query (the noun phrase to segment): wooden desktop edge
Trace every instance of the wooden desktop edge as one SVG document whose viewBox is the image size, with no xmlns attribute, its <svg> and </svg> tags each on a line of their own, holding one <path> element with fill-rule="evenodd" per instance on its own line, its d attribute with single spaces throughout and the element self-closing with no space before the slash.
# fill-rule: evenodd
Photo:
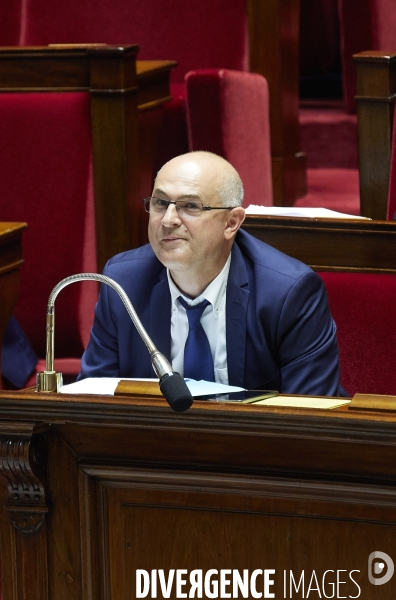
<svg viewBox="0 0 396 600">
<path fill-rule="evenodd" d="M 35 399 L 46 399 L 59 402 L 67 399 L 70 402 L 78 402 L 94 404 L 130 404 L 136 401 L 140 404 L 146 402 L 168 406 L 156 382 L 125 381 L 121 379 L 113 396 L 105 395 L 105 396 L 90 394 L 59 394 L 37 393 L 34 387 L 27 388 L 13 393 L 25 395 L 35 394 Z M 396 396 L 358 393 L 351 398 L 350 404 L 332 408 L 324 409 L 302 407 L 278 406 L 247 404 L 235 402 L 218 402 L 215 398 L 206 400 L 194 399 L 194 407 L 212 405 L 220 407 L 222 405 L 231 409 L 247 407 L 248 410 L 285 411 L 289 413 L 294 411 L 332 412 L 346 412 L 350 411 L 384 413 L 382 412 L 396 413 Z M 276 397 L 280 399 L 284 396 L 299 398 L 315 397 L 295 394 L 280 394 Z M 335 399 L 339 400 L 342 398 L 336 397 L 316 396 L 316 398 Z"/>
</svg>

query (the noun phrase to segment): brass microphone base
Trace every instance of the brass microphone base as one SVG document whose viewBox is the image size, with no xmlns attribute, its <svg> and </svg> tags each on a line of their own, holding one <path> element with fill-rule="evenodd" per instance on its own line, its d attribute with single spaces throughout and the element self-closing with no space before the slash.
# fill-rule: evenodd
<svg viewBox="0 0 396 600">
<path fill-rule="evenodd" d="M 45 371 L 37 374 L 37 382 L 36 391 L 41 392 L 53 392 L 57 393 L 60 392 L 60 389 L 63 384 L 63 380 L 62 373 L 58 373 L 54 371 Z"/>
</svg>

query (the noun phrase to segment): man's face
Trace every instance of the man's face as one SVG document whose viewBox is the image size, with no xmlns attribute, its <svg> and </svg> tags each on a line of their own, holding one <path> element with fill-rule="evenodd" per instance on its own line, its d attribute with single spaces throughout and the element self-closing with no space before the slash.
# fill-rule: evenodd
<svg viewBox="0 0 396 600">
<path fill-rule="evenodd" d="M 169 205 L 165 215 L 150 213 L 149 228 L 149 240 L 158 259 L 174 273 L 192 269 L 208 273 L 218 265 L 222 267 L 223 257 L 227 258 L 229 250 L 229 238 L 227 234 L 227 221 L 230 210 L 203 211 L 199 217 L 185 217 L 177 212 L 175 205 Z M 222 183 L 223 171 L 206 162 L 180 157 L 165 165 L 157 177 L 152 195 L 170 201 L 193 199 L 199 201 L 208 206 L 221 206 L 221 202 L 216 191 Z"/>
</svg>

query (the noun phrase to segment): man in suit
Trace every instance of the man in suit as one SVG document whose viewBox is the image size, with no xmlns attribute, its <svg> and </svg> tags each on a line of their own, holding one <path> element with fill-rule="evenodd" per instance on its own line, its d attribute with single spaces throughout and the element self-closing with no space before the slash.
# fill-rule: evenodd
<svg viewBox="0 0 396 600">
<path fill-rule="evenodd" d="M 211 153 L 193 152 L 170 160 L 158 173 L 151 198 L 144 200 L 149 215 L 149 245 L 115 256 L 107 264 L 103 273 L 115 280 L 124 288 L 144 326 L 158 348 L 171 362 L 175 370 L 186 376 L 193 376 L 184 368 L 190 358 L 186 357 L 191 307 L 206 299 L 199 327 L 203 328 L 208 346 L 214 380 L 251 389 L 276 389 L 283 393 L 322 395 L 340 395 L 339 368 L 336 328 L 330 313 L 326 294 L 321 278 L 305 265 L 256 239 L 240 229 L 244 219 L 242 182 L 234 168 L 225 160 Z M 117 294 L 107 286 L 102 286 L 88 348 L 83 357 L 80 378 L 98 376 L 131 377 L 154 377 L 150 357 Z"/>
</svg>

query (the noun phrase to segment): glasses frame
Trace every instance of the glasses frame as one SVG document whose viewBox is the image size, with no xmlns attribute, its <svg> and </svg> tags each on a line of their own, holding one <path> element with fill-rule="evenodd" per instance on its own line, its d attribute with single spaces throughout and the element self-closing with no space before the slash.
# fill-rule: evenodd
<svg viewBox="0 0 396 600">
<path fill-rule="evenodd" d="M 167 200 L 162 198 L 159 198 L 155 196 L 151 196 L 144 199 L 143 200 L 144 207 L 146 212 L 150 214 L 150 204 L 152 199 L 157 199 L 162 201 L 167 204 L 166 208 L 164 209 L 164 215 L 171 204 L 175 205 L 178 214 L 182 208 L 178 206 L 178 203 L 183 202 L 188 202 L 188 200 L 172 201 Z M 193 201 L 201 205 L 202 209 L 200 215 L 203 211 L 218 210 L 230 210 L 237 207 L 234 206 L 230 207 L 215 207 L 203 205 L 202 201 Z M 192 216 L 191 214 L 187 216 Z"/>
</svg>

